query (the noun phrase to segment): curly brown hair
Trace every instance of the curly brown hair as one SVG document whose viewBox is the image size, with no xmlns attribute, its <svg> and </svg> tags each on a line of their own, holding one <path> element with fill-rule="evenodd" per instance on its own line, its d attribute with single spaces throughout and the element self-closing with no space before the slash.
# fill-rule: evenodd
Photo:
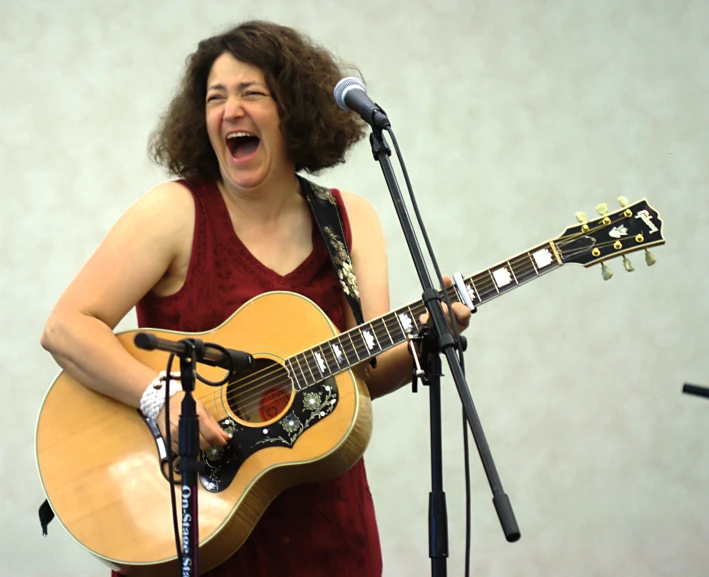
<svg viewBox="0 0 709 577">
<path fill-rule="evenodd" d="M 346 151 L 364 136 L 366 124 L 358 117 L 337 107 L 331 92 L 343 74 L 333 55 L 301 33 L 287 27 L 264 21 L 247 21 L 224 33 L 201 41 L 196 51 L 188 57 L 185 72 L 179 89 L 150 139 L 149 148 L 152 159 L 175 175 L 188 180 L 221 180 L 218 162 L 209 140 L 205 119 L 205 101 L 208 75 L 215 60 L 224 53 L 229 53 L 242 62 L 258 67 L 264 74 L 266 82 L 277 107 L 289 158 L 294 162 L 296 169 L 314 173 L 343 162 Z"/>
</svg>

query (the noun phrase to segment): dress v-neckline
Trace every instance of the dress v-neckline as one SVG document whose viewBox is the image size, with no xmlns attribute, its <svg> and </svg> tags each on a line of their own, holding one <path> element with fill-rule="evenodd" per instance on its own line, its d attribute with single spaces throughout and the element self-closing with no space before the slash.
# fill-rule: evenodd
<svg viewBox="0 0 709 577">
<path fill-rule="evenodd" d="M 218 196 L 221 207 L 219 212 L 224 220 L 222 224 L 228 229 L 235 249 L 254 266 L 259 269 L 267 275 L 272 276 L 279 280 L 285 280 L 295 277 L 306 269 L 316 257 L 316 250 L 317 232 L 312 213 L 308 210 L 311 220 L 311 250 L 305 258 L 289 272 L 285 274 L 281 274 L 269 267 L 256 257 L 241 239 L 236 232 L 229 211 L 222 193 L 216 184 L 215 189 Z"/>
</svg>

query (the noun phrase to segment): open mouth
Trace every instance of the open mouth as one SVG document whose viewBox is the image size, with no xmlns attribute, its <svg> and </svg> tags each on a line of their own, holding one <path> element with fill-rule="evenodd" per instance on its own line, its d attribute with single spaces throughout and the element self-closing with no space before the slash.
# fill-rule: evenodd
<svg viewBox="0 0 709 577">
<path fill-rule="evenodd" d="M 227 145 L 233 158 L 237 160 L 248 157 L 255 153 L 259 146 L 261 140 L 256 136 L 246 132 L 234 132 L 227 135 L 226 140 Z"/>
</svg>

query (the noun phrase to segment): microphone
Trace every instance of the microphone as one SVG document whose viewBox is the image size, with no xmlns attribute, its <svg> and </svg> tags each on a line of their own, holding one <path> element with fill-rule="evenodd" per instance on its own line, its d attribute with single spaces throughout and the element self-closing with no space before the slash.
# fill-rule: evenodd
<svg viewBox="0 0 709 577">
<path fill-rule="evenodd" d="M 253 356 L 247 353 L 203 342 L 196 338 L 193 342 L 196 360 L 207 365 L 219 367 L 230 371 L 232 376 L 240 374 L 249 370 L 253 363 Z M 137 347 L 147 350 L 160 350 L 172 353 L 182 358 L 190 352 L 190 347 L 183 341 L 173 341 L 159 338 L 152 334 L 141 332 L 134 337 L 134 342 Z"/>
<path fill-rule="evenodd" d="M 338 106 L 343 110 L 347 110 L 355 112 L 361 116 L 366 122 L 376 129 L 382 129 L 390 126 L 389 120 L 385 112 L 367 96 L 365 85 L 359 79 L 352 77 L 347 77 L 340 80 L 334 88 L 334 99 Z"/>
</svg>

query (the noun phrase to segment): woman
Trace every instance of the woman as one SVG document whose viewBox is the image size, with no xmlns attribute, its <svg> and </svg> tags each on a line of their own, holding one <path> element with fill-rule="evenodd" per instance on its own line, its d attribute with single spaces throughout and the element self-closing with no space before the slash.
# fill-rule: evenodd
<svg viewBox="0 0 709 577">
<path fill-rule="evenodd" d="M 270 290 L 288 290 L 306 295 L 317 303 L 341 331 L 356 326 L 354 313 L 343 293 L 322 239 L 317 232 L 297 171 L 315 172 L 342 162 L 346 151 L 365 134 L 361 121 L 336 107 L 331 90 L 342 74 L 329 53 L 292 29 L 256 20 L 201 42 L 189 59 L 183 82 L 151 144 L 155 159 L 181 178 L 152 190 L 125 213 L 56 304 L 41 341 L 63 369 L 87 387 L 148 413 L 152 411 L 162 434 L 166 434 L 165 409 L 152 393 L 158 375 L 126 352 L 111 331 L 132 307 L 137 306 L 139 325 L 190 332 L 208 330 L 220 324 L 248 299 Z M 209 575 L 381 575 L 381 554 L 372 501 L 361 460 L 344 475 L 331 481 L 288 489 L 272 503 L 243 547 Z M 332 190 L 332 197 L 338 205 L 365 320 L 377 317 L 389 311 L 386 251 L 381 225 L 372 206 L 356 194 Z M 411 357 L 401 345 L 381 355 L 365 381 L 373 398 L 400 388 L 410 378 Z M 228 436 L 198 400 L 201 449 L 226 445 Z M 170 425 L 174 440 L 183 392 L 178 390 L 170 399 Z M 454 309 L 460 328 L 467 326 L 470 314 L 463 306 Z M 298 518 L 298 529 L 285 536 L 283 525 L 286 518 Z"/>
</svg>

